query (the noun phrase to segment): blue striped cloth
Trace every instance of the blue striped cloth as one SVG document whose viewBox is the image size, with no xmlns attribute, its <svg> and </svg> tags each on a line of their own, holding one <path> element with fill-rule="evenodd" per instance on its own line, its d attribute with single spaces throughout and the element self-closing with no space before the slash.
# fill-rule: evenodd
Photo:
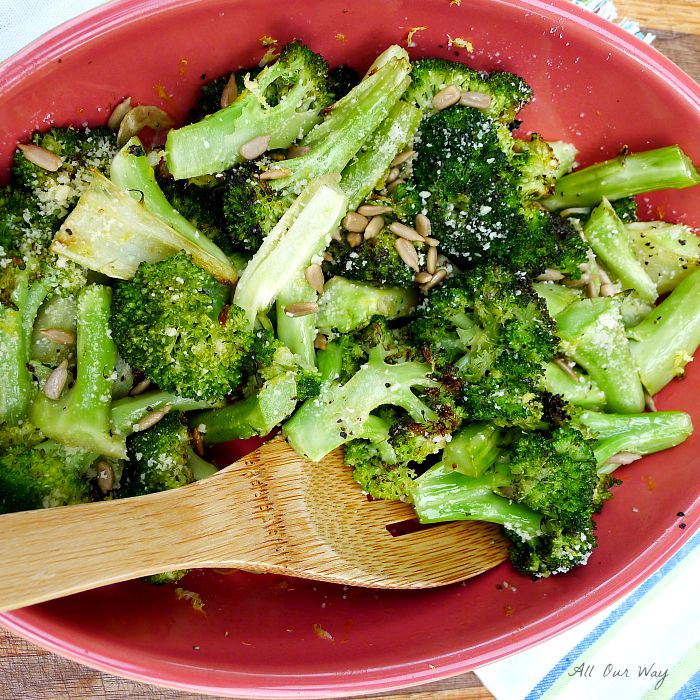
<svg viewBox="0 0 700 700">
<path fill-rule="evenodd" d="M 700 700 L 700 596 L 696 593 L 700 576 L 700 533 L 696 533 L 663 567 L 621 601 L 574 628 L 538 646 L 477 670 L 477 674 L 486 687 L 500 700 Z"/>
</svg>

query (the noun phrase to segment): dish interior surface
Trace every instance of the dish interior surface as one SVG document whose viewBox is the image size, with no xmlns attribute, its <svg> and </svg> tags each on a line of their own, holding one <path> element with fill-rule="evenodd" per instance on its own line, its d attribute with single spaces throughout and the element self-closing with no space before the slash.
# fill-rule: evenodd
<svg viewBox="0 0 700 700">
<path fill-rule="evenodd" d="M 215 693 L 254 696 L 326 696 L 378 691 L 458 673 L 537 643 L 602 608 L 648 576 L 688 538 L 700 522 L 700 450 L 697 436 L 682 446 L 619 470 L 624 483 L 598 520 L 599 545 L 586 566 L 566 575 L 535 582 L 515 574 L 507 563 L 464 584 L 418 592 L 373 591 L 239 572 L 194 572 L 180 584 L 203 600 L 203 612 L 171 588 L 156 588 L 137 581 L 109 587 L 0 616 L 0 622 L 52 650 L 108 671 L 168 685 Z M 414 26 L 412 56 L 434 55 L 467 61 L 478 68 L 510 70 L 526 77 L 537 97 L 520 115 L 525 130 L 576 143 L 582 165 L 613 156 L 624 145 L 634 151 L 678 142 L 695 161 L 700 163 L 700 88 L 659 54 L 588 13 L 561 2 L 501 0 L 380 0 L 347 2 L 210 0 L 183 2 L 114 2 L 53 32 L 0 67 L 0 170 L 4 175 L 16 142 L 53 124 L 104 124 L 112 108 L 129 94 L 135 103 L 161 105 L 179 119 L 185 115 L 203 81 L 258 61 L 264 53 L 260 38 L 269 35 L 281 43 L 299 37 L 335 65 L 345 61 L 362 70 L 389 43 L 403 43 Z M 642 199 L 644 214 L 700 225 L 700 198 L 694 190 L 660 193 Z M 691 363 L 685 380 L 675 382 L 658 397 L 657 408 L 686 410 L 700 423 L 700 368 Z M 450 37 L 471 41 L 473 53 L 448 42 Z"/>
</svg>

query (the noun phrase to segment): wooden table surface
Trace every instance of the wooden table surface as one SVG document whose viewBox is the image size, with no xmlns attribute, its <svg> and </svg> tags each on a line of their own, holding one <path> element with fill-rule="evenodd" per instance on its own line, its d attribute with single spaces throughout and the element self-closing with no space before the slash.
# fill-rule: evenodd
<svg viewBox="0 0 700 700">
<path fill-rule="evenodd" d="M 158 688 L 122 679 L 90 669 L 47 652 L 0 628 L 0 700 L 137 700 L 194 700 L 203 696 Z M 645 30 L 652 31 L 657 37 L 654 46 L 680 66 L 700 83 L 700 0 L 616 0 L 619 15 L 636 19 Z M 450 679 L 436 682 L 400 692 L 370 696 L 393 700 L 485 700 L 493 698 L 472 672 Z"/>
</svg>

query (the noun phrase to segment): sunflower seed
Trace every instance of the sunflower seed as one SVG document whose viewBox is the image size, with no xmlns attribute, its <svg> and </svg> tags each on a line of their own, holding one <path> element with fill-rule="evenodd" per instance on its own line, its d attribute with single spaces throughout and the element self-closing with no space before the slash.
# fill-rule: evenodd
<svg viewBox="0 0 700 700">
<path fill-rule="evenodd" d="M 649 393 L 645 391 L 644 393 L 645 405 L 650 412 L 656 412 L 657 410 L 654 399 Z"/>
<path fill-rule="evenodd" d="M 201 431 L 199 427 L 195 427 L 192 431 L 192 440 L 194 449 L 197 455 L 203 458 L 205 450 L 204 446 L 204 442 Z"/>
<path fill-rule="evenodd" d="M 564 276 L 560 271 L 552 268 L 547 268 L 543 273 L 537 276 L 537 281 L 548 282 L 548 281 L 555 282 L 562 280 Z"/>
<path fill-rule="evenodd" d="M 585 295 L 589 298 L 593 298 L 598 297 L 598 290 L 596 286 L 593 281 L 589 281 L 585 286 Z"/>
<path fill-rule="evenodd" d="M 18 147 L 28 161 L 47 171 L 54 172 L 61 168 L 63 162 L 60 157 L 51 151 L 34 144 L 20 144 Z"/>
<path fill-rule="evenodd" d="M 68 362 L 65 358 L 51 373 L 45 382 L 43 390 L 46 397 L 53 400 L 57 400 L 61 395 L 68 379 Z"/>
<path fill-rule="evenodd" d="M 293 317 L 299 317 L 313 314 L 318 312 L 318 304 L 314 302 L 301 302 L 287 305 L 284 310 L 286 316 Z"/>
<path fill-rule="evenodd" d="M 363 232 L 367 226 L 369 222 L 368 218 L 356 212 L 349 212 L 345 217 L 343 221 L 343 227 L 348 231 L 358 233 Z"/>
<path fill-rule="evenodd" d="M 435 110 L 441 111 L 459 102 L 461 97 L 461 93 L 458 87 L 454 85 L 449 85 L 435 94 L 432 100 L 432 105 Z"/>
<path fill-rule="evenodd" d="M 414 277 L 414 282 L 415 282 L 421 285 L 431 281 L 433 275 L 426 271 L 422 271 L 417 273 Z"/>
<path fill-rule="evenodd" d="M 372 217 L 364 231 L 364 239 L 369 240 L 377 237 L 384 227 L 385 223 L 384 219 L 381 215 L 377 215 Z"/>
<path fill-rule="evenodd" d="M 146 430 L 154 426 L 171 411 L 173 405 L 167 404 L 166 405 L 145 415 L 134 427 L 134 432 L 138 432 Z"/>
<path fill-rule="evenodd" d="M 310 147 L 297 145 L 293 145 L 286 151 L 287 158 L 290 159 L 302 156 L 306 154 L 310 151 Z"/>
<path fill-rule="evenodd" d="M 558 357 L 554 359 L 554 363 L 571 378 L 575 381 L 580 381 L 580 378 L 569 363 L 562 358 Z"/>
<path fill-rule="evenodd" d="M 396 167 L 404 163 L 408 160 L 414 155 L 415 155 L 416 151 L 408 149 L 404 151 L 396 156 L 390 164 L 390 168 Z"/>
<path fill-rule="evenodd" d="M 258 176 L 260 180 L 273 180 L 282 178 L 287 176 L 291 174 L 291 171 L 289 169 L 280 167 L 282 168 L 274 168 L 261 172 Z"/>
<path fill-rule="evenodd" d="M 347 242 L 351 248 L 356 248 L 362 243 L 363 239 L 363 234 L 356 232 L 351 232 L 347 234 Z"/>
<path fill-rule="evenodd" d="M 337 226 L 332 233 L 332 239 L 336 241 L 341 242 L 342 240 L 342 235 L 340 230 Z"/>
<path fill-rule="evenodd" d="M 432 289 L 443 281 L 447 277 L 447 272 L 444 268 L 440 268 L 432 277 L 430 281 L 426 283 L 421 287 L 422 291 L 428 291 Z"/>
<path fill-rule="evenodd" d="M 220 106 L 222 109 L 228 106 L 236 100 L 238 96 L 238 90 L 235 73 L 232 73 L 227 83 L 222 92 L 220 99 Z"/>
<path fill-rule="evenodd" d="M 395 180 L 388 184 L 386 190 L 389 192 L 393 192 L 397 187 L 405 182 L 402 178 L 399 178 Z"/>
<path fill-rule="evenodd" d="M 119 146 L 125 145 L 129 139 L 138 134 L 143 128 L 148 127 L 157 132 L 165 131 L 171 128 L 175 125 L 174 121 L 165 111 L 158 107 L 145 105 L 139 105 L 129 110 L 124 116 L 120 123 L 117 138 L 117 142 Z"/>
<path fill-rule="evenodd" d="M 48 328 L 46 329 L 41 329 L 40 333 L 50 341 L 59 345 L 73 345 L 76 341 L 75 333 L 58 328 Z"/>
<path fill-rule="evenodd" d="M 383 205 L 364 205 L 359 207 L 357 211 L 360 214 L 367 217 L 372 217 L 392 212 L 392 207 Z"/>
<path fill-rule="evenodd" d="M 405 239 L 400 237 L 395 240 L 395 248 L 397 252 L 406 265 L 408 266 L 416 272 L 419 272 L 418 255 L 416 250 L 412 243 Z"/>
<path fill-rule="evenodd" d="M 426 244 L 431 247 L 437 248 L 440 242 L 436 239 L 431 237 L 427 237 L 424 239 Z"/>
<path fill-rule="evenodd" d="M 461 93 L 459 100 L 460 105 L 482 109 L 486 109 L 490 107 L 492 102 L 491 96 L 486 93 L 475 91 L 467 91 Z"/>
<path fill-rule="evenodd" d="M 318 334 L 314 341 L 314 347 L 319 350 L 325 350 L 327 346 L 327 337 L 323 334 Z"/>
<path fill-rule="evenodd" d="M 112 491 L 114 484 L 114 472 L 111 464 L 105 461 L 101 460 L 94 465 L 97 470 L 97 485 L 103 495 L 105 495 Z"/>
<path fill-rule="evenodd" d="M 254 138 L 240 147 L 239 152 L 240 156 L 245 160 L 254 160 L 263 154 L 268 148 L 271 139 L 271 135 L 262 135 Z"/>
<path fill-rule="evenodd" d="M 314 263 L 305 269 L 305 277 L 311 287 L 320 294 L 323 292 L 324 282 L 324 274 L 321 265 Z"/>
<path fill-rule="evenodd" d="M 427 271 L 431 274 L 435 274 L 437 266 L 437 256 L 438 258 L 437 248 L 433 246 L 428 248 L 426 259 L 426 267 Z"/>
<path fill-rule="evenodd" d="M 117 131 L 124 117 L 131 109 L 131 97 L 128 97 L 114 108 L 108 120 L 107 127 L 113 131 Z"/>
<path fill-rule="evenodd" d="M 424 239 L 430 236 L 432 228 L 430 220 L 423 214 L 421 213 L 416 216 L 415 221 L 415 229 Z"/>
<path fill-rule="evenodd" d="M 136 396 L 141 394 L 149 388 L 151 384 L 151 380 L 146 378 L 139 382 L 134 386 L 130 392 L 130 396 Z"/>
<path fill-rule="evenodd" d="M 608 283 L 604 283 L 600 285 L 599 293 L 601 297 L 610 297 L 615 295 L 616 290 L 613 284 Z"/>
<path fill-rule="evenodd" d="M 396 235 L 409 241 L 420 242 L 424 242 L 423 237 L 414 229 L 406 225 L 399 222 L 393 222 L 388 228 Z"/>
<path fill-rule="evenodd" d="M 400 172 L 398 168 L 391 168 L 387 177 L 386 182 L 387 185 L 393 182 L 399 178 L 400 174 Z"/>
</svg>

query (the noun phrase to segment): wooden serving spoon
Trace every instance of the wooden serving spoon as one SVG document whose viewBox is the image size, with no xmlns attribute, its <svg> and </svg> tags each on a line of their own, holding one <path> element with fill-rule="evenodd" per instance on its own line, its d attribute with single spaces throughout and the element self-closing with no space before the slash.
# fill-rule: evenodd
<svg viewBox="0 0 700 700">
<path fill-rule="evenodd" d="M 386 526 L 414 520 L 413 508 L 403 502 L 369 501 L 361 492 L 339 450 L 318 464 L 302 459 L 282 438 L 276 438 L 208 479 L 181 488 L 140 497 L 0 515 L 0 610 L 13 609 L 108 584 L 174 569 L 219 567 L 288 575 L 351 585 L 384 588 L 425 588 L 457 582 L 486 571 L 507 558 L 507 544 L 496 525 L 477 522 L 448 523 L 393 536 Z"/>
</svg>

